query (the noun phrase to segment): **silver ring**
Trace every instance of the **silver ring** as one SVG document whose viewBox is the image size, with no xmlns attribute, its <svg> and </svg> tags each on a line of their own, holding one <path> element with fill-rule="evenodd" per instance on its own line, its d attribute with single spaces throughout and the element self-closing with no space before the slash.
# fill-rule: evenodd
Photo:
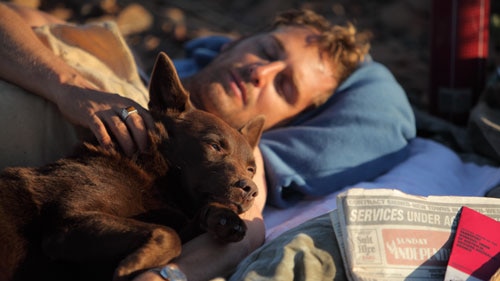
<svg viewBox="0 0 500 281">
<path fill-rule="evenodd" d="M 126 120 L 131 114 L 138 113 L 137 109 L 135 107 L 131 106 L 124 108 L 120 111 L 120 117 L 123 121 L 127 121 Z"/>
</svg>

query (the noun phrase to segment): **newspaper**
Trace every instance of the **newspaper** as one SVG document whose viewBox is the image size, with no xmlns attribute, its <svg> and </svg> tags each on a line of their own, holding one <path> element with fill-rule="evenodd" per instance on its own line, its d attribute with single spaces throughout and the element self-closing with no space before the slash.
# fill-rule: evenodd
<svg viewBox="0 0 500 281">
<path fill-rule="evenodd" d="M 500 199 L 480 197 L 431 196 L 427 197 L 409 195 L 397 190 L 389 189 L 366 189 L 354 188 L 338 195 L 337 200 L 337 209 L 330 213 L 334 230 L 339 244 L 349 280 L 375 281 L 382 280 L 443 280 L 451 250 L 461 208 L 467 206 L 500 222 Z"/>
</svg>

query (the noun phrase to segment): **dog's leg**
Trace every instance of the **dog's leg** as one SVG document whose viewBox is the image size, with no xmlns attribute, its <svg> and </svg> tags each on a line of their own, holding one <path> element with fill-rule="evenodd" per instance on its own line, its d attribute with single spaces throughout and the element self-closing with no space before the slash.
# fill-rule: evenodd
<svg viewBox="0 0 500 281">
<path fill-rule="evenodd" d="M 20 233 L 19 229 L 15 226 L 15 222 L 11 220 L 9 215 L 0 207 L 0 280 L 11 280 L 16 270 L 20 264 L 25 258 L 27 253 L 28 242 L 18 233 Z"/>
<path fill-rule="evenodd" d="M 115 270 L 114 277 L 114 281 L 128 280 L 132 277 L 144 270 L 149 268 L 161 266 L 166 264 L 174 258 L 180 255 L 181 249 L 181 241 L 177 234 L 170 229 L 166 229 L 165 227 L 159 227 L 152 229 L 148 236 L 146 243 L 123 259 Z"/>
<path fill-rule="evenodd" d="M 233 210 L 222 204 L 216 203 L 209 203 L 202 211 L 200 215 L 200 224 L 202 229 L 213 235 L 217 239 L 224 242 L 236 242 L 241 240 L 245 236 L 247 228 L 244 222 Z"/>
<path fill-rule="evenodd" d="M 180 239 L 175 231 L 167 227 L 142 222 L 101 213 L 93 213 L 66 218 L 54 232 L 44 235 L 43 248 L 46 254 L 51 258 L 75 262 L 94 261 L 121 261 L 116 269 L 114 280 L 129 280 L 133 275 L 145 269 L 165 264 L 180 254 L 181 248 L 181 243 Z"/>
</svg>

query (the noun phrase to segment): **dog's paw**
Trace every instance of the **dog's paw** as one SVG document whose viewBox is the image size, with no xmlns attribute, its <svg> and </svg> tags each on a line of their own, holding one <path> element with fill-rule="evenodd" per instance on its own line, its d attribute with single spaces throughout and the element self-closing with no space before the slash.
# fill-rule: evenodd
<svg viewBox="0 0 500 281">
<path fill-rule="evenodd" d="M 157 267 L 166 264 L 176 257 L 180 255 L 182 246 L 181 241 L 177 233 L 172 229 L 165 227 L 143 224 L 140 231 L 140 235 L 130 235 L 130 233 L 125 233 L 120 238 L 124 241 L 134 241 L 134 243 L 139 243 L 138 247 L 124 258 L 120 262 L 115 270 L 113 281 L 120 281 L 131 280 L 135 276 L 149 268 Z"/>
<path fill-rule="evenodd" d="M 244 222 L 236 213 L 229 209 L 225 208 L 211 208 L 207 215 L 205 224 L 207 232 L 211 233 L 219 240 L 223 242 L 237 242 L 243 239 L 246 233 L 247 228 Z"/>
</svg>

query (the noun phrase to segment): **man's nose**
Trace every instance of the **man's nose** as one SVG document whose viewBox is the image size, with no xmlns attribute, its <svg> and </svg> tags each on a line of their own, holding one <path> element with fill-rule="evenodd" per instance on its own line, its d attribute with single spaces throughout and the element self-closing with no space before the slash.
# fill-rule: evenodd
<svg viewBox="0 0 500 281">
<path fill-rule="evenodd" d="M 273 81 L 276 75 L 282 71 L 286 68 L 286 63 L 282 61 L 275 61 L 267 63 L 256 65 L 250 67 L 250 79 L 252 84 L 257 87 L 261 87 Z"/>
</svg>

